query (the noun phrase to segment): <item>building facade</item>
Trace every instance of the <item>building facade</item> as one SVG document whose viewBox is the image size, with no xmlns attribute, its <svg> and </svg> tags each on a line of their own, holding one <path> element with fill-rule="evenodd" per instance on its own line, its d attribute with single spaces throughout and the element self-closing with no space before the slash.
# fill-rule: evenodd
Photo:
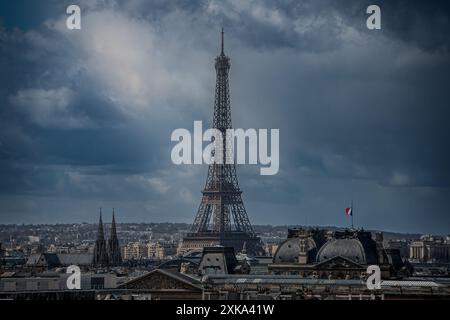
<svg viewBox="0 0 450 320">
<path fill-rule="evenodd" d="M 397 250 L 393 249 L 385 250 L 383 243 L 383 235 L 378 233 L 374 240 L 371 233 L 361 230 L 350 230 L 330 232 L 316 229 L 311 230 L 299 229 L 291 229 L 288 233 L 288 239 L 279 246 L 273 258 L 273 263 L 268 266 L 270 273 L 276 275 L 295 275 L 305 278 L 328 279 L 365 279 L 368 265 L 379 265 L 382 278 L 387 279 L 401 276 L 402 269 L 404 266 Z"/>
<path fill-rule="evenodd" d="M 95 243 L 93 259 L 92 264 L 96 267 L 107 267 L 118 266 L 122 263 L 121 250 L 119 245 L 119 241 L 117 235 L 114 210 L 112 221 L 110 238 L 106 241 L 105 237 L 103 224 L 102 219 L 102 213 L 100 209 L 100 215 L 99 222 L 98 226 L 97 239 Z"/>
<path fill-rule="evenodd" d="M 421 262 L 434 263 L 438 262 L 445 263 L 450 263 L 450 241 L 439 236 L 423 235 L 420 240 L 416 241 L 412 241 L 409 246 L 409 258 L 411 262 Z"/>
</svg>

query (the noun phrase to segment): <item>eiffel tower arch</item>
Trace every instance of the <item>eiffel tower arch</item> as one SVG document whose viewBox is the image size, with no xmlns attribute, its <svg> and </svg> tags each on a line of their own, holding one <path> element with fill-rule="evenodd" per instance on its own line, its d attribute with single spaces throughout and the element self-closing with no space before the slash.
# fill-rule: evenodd
<svg viewBox="0 0 450 320">
<path fill-rule="evenodd" d="M 237 252 L 245 248 L 249 255 L 264 255 L 263 245 L 260 239 L 256 234 L 251 224 L 242 200 L 242 192 L 239 187 L 236 171 L 235 164 L 230 164 L 226 161 L 209 164 L 206 183 L 200 205 L 190 231 L 184 238 L 180 249 L 181 253 L 196 249 L 200 249 L 207 246 L 221 245 L 231 247 Z M 233 142 L 227 139 L 226 130 L 232 128 L 229 81 L 230 59 L 224 53 L 224 34 L 222 29 L 222 43 L 220 55 L 215 59 L 216 79 L 213 128 L 221 131 L 223 140 L 221 145 L 223 149 L 222 155 L 227 156 Z"/>
</svg>

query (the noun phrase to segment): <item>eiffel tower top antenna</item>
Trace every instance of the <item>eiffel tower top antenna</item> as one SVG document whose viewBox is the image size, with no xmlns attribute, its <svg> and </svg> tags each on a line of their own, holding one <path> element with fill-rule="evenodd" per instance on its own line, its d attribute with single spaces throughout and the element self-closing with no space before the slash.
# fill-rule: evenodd
<svg viewBox="0 0 450 320">
<path fill-rule="evenodd" d="M 221 40 L 222 38 L 221 45 L 221 54 L 224 55 L 224 28 L 222 28 L 221 35 Z"/>
</svg>

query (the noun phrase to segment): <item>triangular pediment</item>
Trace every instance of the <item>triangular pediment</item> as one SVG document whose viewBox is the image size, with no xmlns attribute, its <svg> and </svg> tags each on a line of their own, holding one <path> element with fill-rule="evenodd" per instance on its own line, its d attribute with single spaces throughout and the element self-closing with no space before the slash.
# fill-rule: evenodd
<svg viewBox="0 0 450 320">
<path fill-rule="evenodd" d="M 162 269 L 156 269 L 138 278 L 132 280 L 120 286 L 120 288 L 129 289 L 156 290 L 178 290 L 201 291 L 202 289 L 200 281 L 183 274 Z"/>
<path fill-rule="evenodd" d="M 333 269 L 352 268 L 364 268 L 364 266 L 353 261 L 345 257 L 340 256 L 336 256 L 336 257 L 331 258 L 321 262 L 315 265 L 316 268 L 325 269 Z"/>
</svg>

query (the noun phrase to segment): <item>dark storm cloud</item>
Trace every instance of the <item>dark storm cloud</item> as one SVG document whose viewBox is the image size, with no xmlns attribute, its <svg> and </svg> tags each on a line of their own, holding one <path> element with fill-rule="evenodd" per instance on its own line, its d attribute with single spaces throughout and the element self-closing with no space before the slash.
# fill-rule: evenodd
<svg viewBox="0 0 450 320">
<path fill-rule="evenodd" d="M 379 1 L 382 11 L 382 31 L 370 31 L 365 27 L 367 2 L 363 1 L 110 1 L 79 1 L 83 11 L 83 31 L 71 33 L 64 28 L 64 2 L 45 1 L 47 16 L 39 15 L 32 25 L 10 8 L 2 7 L 1 12 L 15 12 L 0 33 L 0 165 L 0 222 L 19 222 L 95 220 L 96 207 L 119 207 L 128 221 L 154 220 L 191 221 L 197 207 L 206 172 L 204 166 L 176 167 L 170 162 L 170 135 L 173 129 L 183 127 L 191 129 L 194 119 L 210 123 L 214 88 L 213 57 L 218 53 L 218 29 L 226 28 L 226 51 L 232 58 L 231 81 L 234 126 L 246 128 L 280 128 L 280 174 L 262 178 L 256 166 L 238 167 L 239 178 L 251 220 L 256 223 L 342 225 L 347 223 L 342 211 L 353 197 L 358 209 L 355 221 L 363 227 L 418 232 L 448 232 L 450 157 L 447 146 L 449 110 L 448 6 L 445 2 Z"/>
<path fill-rule="evenodd" d="M 383 33 L 389 36 L 418 46 L 424 49 L 431 50 L 448 50 L 450 43 L 450 36 L 447 30 L 450 28 L 450 5 L 447 1 L 441 0 L 429 2 L 417 0 L 418 1 L 398 0 L 393 1 L 385 0 L 375 1 L 337 1 L 335 2 L 340 11 L 344 13 L 349 23 L 355 26 L 363 27 L 364 11 L 360 8 L 365 8 L 372 4 L 376 4 L 380 6 L 382 10 Z M 367 29 L 366 33 L 371 33 Z"/>
</svg>

